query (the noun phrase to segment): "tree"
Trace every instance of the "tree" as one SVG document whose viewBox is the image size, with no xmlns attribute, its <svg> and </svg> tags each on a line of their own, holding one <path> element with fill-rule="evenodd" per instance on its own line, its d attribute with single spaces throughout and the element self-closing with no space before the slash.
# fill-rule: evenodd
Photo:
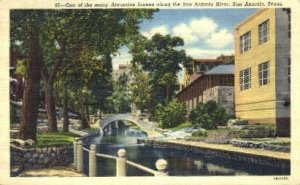
<svg viewBox="0 0 300 185">
<path fill-rule="evenodd" d="M 55 105 L 53 93 L 53 82 L 56 76 L 57 71 L 60 66 L 64 64 L 66 54 L 70 49 L 72 54 L 79 54 L 83 56 L 78 56 L 78 62 L 85 62 L 93 60 L 97 57 L 108 58 L 120 48 L 120 46 L 127 42 L 131 35 L 137 34 L 138 25 L 143 18 L 151 18 L 153 10 L 135 10 L 133 11 L 123 10 L 63 10 L 61 11 L 53 11 L 48 13 L 50 25 L 48 29 L 51 34 L 49 35 L 54 35 L 54 38 L 50 44 L 53 49 L 48 53 L 52 54 L 47 58 L 50 58 L 48 67 L 43 68 L 43 76 L 45 81 L 46 103 L 47 104 L 48 120 L 51 131 L 56 131 L 57 127 L 55 112 Z M 90 81 L 86 80 L 80 95 L 81 101 L 83 125 L 87 126 L 85 119 L 89 120 L 88 98 L 90 90 L 88 88 Z M 51 52 L 55 48 L 52 46 L 59 47 L 59 53 Z M 88 80 L 91 75 L 86 73 L 88 70 L 83 71 Z M 108 63 L 107 68 L 111 71 L 111 63 Z M 55 21 L 53 23 L 53 17 L 55 17 Z M 84 48 L 79 48 L 81 44 Z M 45 49 L 49 50 L 47 45 Z M 82 110 L 84 106 L 86 110 Z"/>
<path fill-rule="evenodd" d="M 149 103 L 151 98 L 151 93 L 152 89 L 150 84 L 150 80 L 147 74 L 140 69 L 138 65 L 134 64 L 133 64 L 130 69 L 131 78 L 128 87 L 129 97 L 130 99 L 137 107 L 139 109 L 143 112 L 144 112 L 144 109 L 149 107 Z"/>
<path fill-rule="evenodd" d="M 73 102 L 73 106 L 77 108 L 81 115 L 82 124 L 82 128 L 89 128 L 89 114 L 90 102 L 94 102 L 98 100 L 106 98 L 110 94 L 111 72 L 110 66 L 111 66 L 111 57 L 93 59 L 93 54 L 89 52 L 88 46 L 83 45 L 81 51 L 79 51 L 78 58 L 72 58 L 72 62 L 69 62 L 67 67 L 67 76 L 69 77 L 67 82 L 68 90 L 72 92 L 73 96 L 71 96 Z M 66 78 L 62 79 L 66 81 Z"/>
<path fill-rule="evenodd" d="M 169 35 L 163 36 L 159 34 L 155 34 L 150 40 L 140 37 L 142 38 L 137 39 L 135 44 L 131 45 L 130 50 L 133 56 L 133 63 L 138 63 L 142 65 L 144 70 L 149 72 L 150 82 L 152 87 L 151 102 L 152 113 L 157 104 L 167 104 L 171 99 L 174 95 L 176 90 L 178 89 L 177 74 L 181 69 L 180 65 L 187 66 L 191 65 L 191 58 L 187 56 L 184 50 L 179 50 L 178 47 L 183 46 L 185 41 L 179 37 L 172 37 Z"/>
<path fill-rule="evenodd" d="M 108 97 L 108 100 L 107 100 L 113 112 L 118 113 L 125 113 L 130 112 L 130 102 L 129 98 L 127 94 L 127 89 L 128 77 L 126 74 L 123 74 L 119 77 L 118 81 L 114 84 L 112 96 Z"/>
<path fill-rule="evenodd" d="M 11 11 L 11 39 L 12 47 L 17 48 L 23 55 L 26 62 L 25 87 L 24 87 L 22 107 L 21 114 L 21 120 L 19 132 L 19 138 L 24 140 L 29 139 L 36 140 L 37 120 L 38 116 L 39 95 L 40 85 L 41 74 L 40 76 L 40 71 L 43 64 L 43 57 L 40 40 L 40 34 L 41 32 L 40 25 L 43 21 L 42 12 L 37 10 L 35 11 L 23 11 L 20 10 L 16 11 Z"/>
<path fill-rule="evenodd" d="M 39 10 L 35 11 L 31 10 L 18 10 L 12 11 L 12 44 L 27 53 L 32 54 L 28 57 L 27 68 L 26 90 L 25 97 L 24 120 L 27 124 L 21 124 L 24 128 L 20 133 L 20 137 L 25 138 L 23 131 L 31 130 L 28 137 L 35 139 L 37 112 L 35 108 L 38 104 L 38 96 L 40 76 L 41 71 L 45 83 L 45 87 L 47 110 L 48 120 L 50 131 L 56 131 L 57 127 L 55 107 L 54 86 L 57 73 L 63 65 L 69 62 L 68 58 L 71 54 L 75 58 L 77 58 L 73 55 L 80 54 L 82 50 L 81 46 L 86 45 L 89 49 L 90 56 L 94 56 L 88 60 L 92 60 L 96 57 L 109 57 L 119 49 L 121 45 L 125 44 L 130 41 L 131 36 L 138 33 L 138 26 L 142 19 L 150 19 L 154 10 L 118 10 Z M 35 101 L 30 102 L 28 107 L 28 102 L 35 98 Z M 22 44 L 17 45 L 18 41 Z"/>
<path fill-rule="evenodd" d="M 155 111 L 156 118 L 160 123 L 162 128 L 168 128 L 175 127 L 184 122 L 185 120 L 185 116 L 187 112 L 187 110 L 185 104 L 179 102 L 175 99 L 171 100 L 166 106 L 161 105 L 163 104 L 158 104 L 156 107 L 156 113 Z"/>
<path fill-rule="evenodd" d="M 224 63 L 227 64 L 234 64 L 235 62 L 235 56 L 233 55 L 222 55 L 224 54 L 220 55 L 220 56 L 216 58 L 219 59 L 224 60 Z"/>
<path fill-rule="evenodd" d="M 211 100 L 204 103 L 199 103 L 196 108 L 191 111 L 189 118 L 193 125 L 206 129 L 213 129 L 217 128 L 218 125 L 222 125 L 226 124 L 229 118 L 229 117 L 226 113 L 225 109 L 217 104 L 215 101 Z"/>
</svg>

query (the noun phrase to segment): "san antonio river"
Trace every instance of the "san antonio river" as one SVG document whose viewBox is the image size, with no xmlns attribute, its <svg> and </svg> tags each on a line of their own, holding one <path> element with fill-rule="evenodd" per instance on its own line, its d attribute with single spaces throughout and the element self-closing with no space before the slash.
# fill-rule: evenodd
<svg viewBox="0 0 300 185">
<path fill-rule="evenodd" d="M 128 128 L 123 130 L 118 130 L 118 132 L 113 134 L 101 137 L 93 137 L 84 143 L 87 145 L 84 147 L 89 147 L 90 144 L 97 144 L 97 152 L 116 156 L 117 151 L 121 148 L 126 149 L 126 155 L 128 160 L 135 162 L 156 170 L 155 163 L 157 160 L 162 158 L 168 161 L 168 167 L 167 171 L 170 176 L 196 176 L 235 175 L 288 175 L 290 170 L 272 168 L 254 164 L 224 159 L 206 155 L 189 153 L 173 149 L 162 149 L 145 146 L 141 144 L 136 144 L 137 138 L 147 137 L 143 132 L 135 129 Z M 97 176 L 116 176 L 116 164 L 115 160 L 109 159 L 105 159 L 97 157 L 97 163 L 98 169 Z M 150 176 L 150 174 L 141 171 L 130 166 L 127 166 L 127 176 Z M 88 153 L 84 152 L 85 173 L 88 174 Z"/>
</svg>

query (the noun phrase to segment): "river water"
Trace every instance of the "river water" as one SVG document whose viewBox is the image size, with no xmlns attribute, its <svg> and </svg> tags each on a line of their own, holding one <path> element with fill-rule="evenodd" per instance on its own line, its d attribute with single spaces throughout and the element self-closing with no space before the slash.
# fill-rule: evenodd
<svg viewBox="0 0 300 185">
<path fill-rule="evenodd" d="M 118 150 L 122 148 L 126 149 L 126 156 L 128 160 L 141 164 L 152 169 L 156 169 L 154 164 L 157 160 L 162 158 L 169 162 L 167 171 L 170 176 L 210 176 L 223 175 L 227 176 L 232 175 L 287 175 L 290 173 L 290 169 L 282 169 L 266 167 L 261 165 L 254 164 L 225 159 L 212 156 L 205 155 L 185 152 L 174 149 L 162 149 L 146 146 L 142 144 L 137 144 L 137 138 L 142 138 L 147 136 L 142 131 L 129 128 L 125 128 L 109 135 L 93 137 L 84 143 L 88 148 L 90 144 L 96 144 L 98 153 L 102 153 L 116 156 Z M 116 176 L 116 162 L 112 159 L 104 159 L 97 157 L 97 176 Z M 127 176 L 148 176 L 151 174 L 148 174 L 127 165 Z M 88 153 L 84 152 L 85 173 L 88 174 Z"/>
</svg>

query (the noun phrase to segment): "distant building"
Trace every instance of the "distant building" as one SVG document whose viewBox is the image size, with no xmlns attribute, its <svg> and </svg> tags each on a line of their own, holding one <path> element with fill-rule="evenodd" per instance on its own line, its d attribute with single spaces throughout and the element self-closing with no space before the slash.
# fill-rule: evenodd
<svg viewBox="0 0 300 185">
<path fill-rule="evenodd" d="M 215 100 L 220 106 L 224 107 L 227 113 L 234 116 L 234 65 L 219 65 L 201 74 L 177 94 L 176 97 L 180 102 L 185 102 L 189 111 L 195 108 L 201 102 L 206 102 L 209 100 Z"/>
<path fill-rule="evenodd" d="M 202 74 L 208 71 L 214 67 L 221 64 L 224 64 L 224 60 L 220 59 L 193 59 L 192 63 L 192 67 L 191 71 L 190 71 L 186 69 L 184 71 L 185 74 L 184 75 L 183 81 L 181 83 L 183 89 L 185 87 L 194 80 L 196 79 Z M 192 72 L 192 74 L 189 74 L 189 72 Z"/>
<path fill-rule="evenodd" d="M 290 135 L 290 46 L 290 13 L 289 9 L 275 9 L 263 9 L 258 11 L 242 22 L 235 28 L 235 105 L 236 117 L 249 120 L 250 123 L 276 124 L 277 135 L 286 136 Z"/>
<path fill-rule="evenodd" d="M 117 80 L 118 82 L 119 77 L 124 74 L 129 75 L 130 67 L 130 65 L 128 64 L 119 64 L 117 69 L 114 69 L 112 73 L 113 80 L 116 82 Z"/>
</svg>

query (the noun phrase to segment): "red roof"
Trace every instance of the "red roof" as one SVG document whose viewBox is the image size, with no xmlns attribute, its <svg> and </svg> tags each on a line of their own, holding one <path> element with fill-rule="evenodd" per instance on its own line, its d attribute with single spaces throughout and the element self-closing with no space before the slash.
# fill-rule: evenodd
<svg viewBox="0 0 300 185">
<path fill-rule="evenodd" d="M 201 76 L 201 75 L 197 73 L 193 73 L 190 78 L 190 80 L 191 82 L 195 80 Z"/>
</svg>

